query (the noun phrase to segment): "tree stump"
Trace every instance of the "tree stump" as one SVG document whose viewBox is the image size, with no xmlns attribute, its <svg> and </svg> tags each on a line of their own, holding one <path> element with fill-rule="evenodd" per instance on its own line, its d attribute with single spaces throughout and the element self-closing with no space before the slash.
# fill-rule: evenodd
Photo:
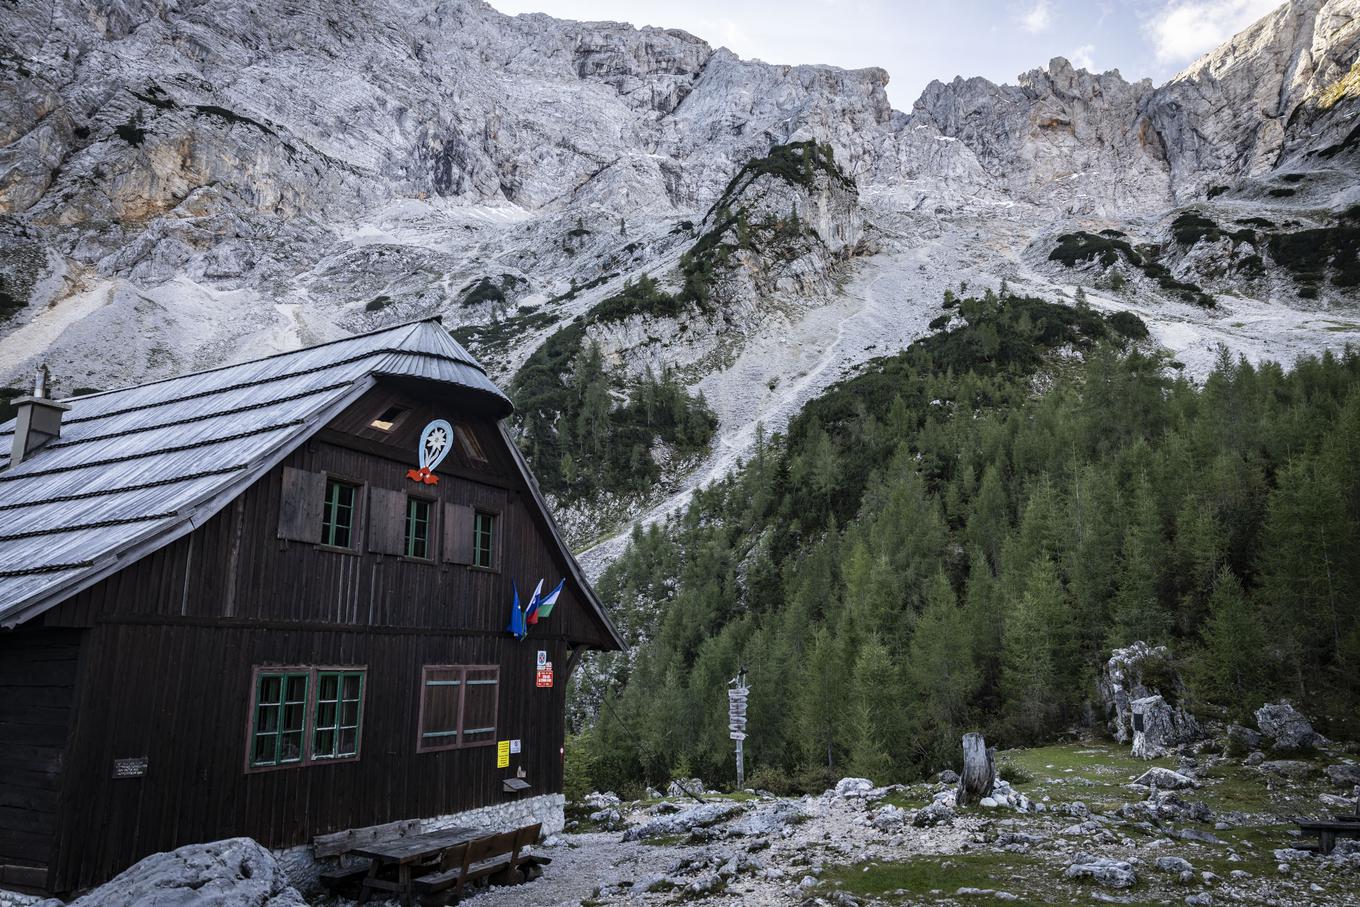
<svg viewBox="0 0 1360 907">
<path fill-rule="evenodd" d="M 995 776 L 995 750 L 987 748 L 983 735 L 979 733 L 969 733 L 963 736 L 964 760 L 956 799 L 959 806 L 967 806 L 977 803 L 993 791 Z"/>
</svg>

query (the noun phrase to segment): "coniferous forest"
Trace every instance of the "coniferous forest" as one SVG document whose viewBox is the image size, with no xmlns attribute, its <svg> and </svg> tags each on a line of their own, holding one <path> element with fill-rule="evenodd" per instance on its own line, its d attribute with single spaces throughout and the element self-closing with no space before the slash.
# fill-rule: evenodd
<svg viewBox="0 0 1360 907">
<path fill-rule="evenodd" d="M 1360 355 L 1300 359 L 1292 369 L 1222 356 L 1206 381 L 1180 378 L 1180 365 L 1138 343 L 1148 332 L 1139 319 L 1010 295 L 958 299 L 947 293 L 936 332 L 813 400 L 782 435 L 762 440 L 749 464 L 696 496 L 686 512 L 666 526 L 634 531 L 628 554 L 610 567 L 598 585 L 639 645 L 631 665 L 619 659 L 597 717 L 572 743 L 579 783 L 626 790 L 690 774 L 731 782 L 734 772 L 725 714 L 725 682 L 744 666 L 751 684 L 748 782 L 777 791 L 820 790 L 842 774 L 903 781 L 954 764 L 962 731 L 979 728 L 1001 746 L 1035 744 L 1102 723 L 1095 681 L 1112 648 L 1138 640 L 1169 646 L 1188 682 L 1189 705 L 1200 715 L 1238 720 L 1271 697 L 1290 696 L 1331 736 L 1355 740 L 1360 723 Z"/>
</svg>

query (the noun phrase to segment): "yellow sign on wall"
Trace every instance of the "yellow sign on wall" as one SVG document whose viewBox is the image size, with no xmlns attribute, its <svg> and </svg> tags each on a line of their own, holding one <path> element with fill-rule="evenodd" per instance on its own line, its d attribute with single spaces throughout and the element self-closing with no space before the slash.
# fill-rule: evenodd
<svg viewBox="0 0 1360 907">
<path fill-rule="evenodd" d="M 510 757 L 511 741 L 507 740 L 502 740 L 497 742 L 497 768 L 508 768 L 510 764 Z"/>
</svg>

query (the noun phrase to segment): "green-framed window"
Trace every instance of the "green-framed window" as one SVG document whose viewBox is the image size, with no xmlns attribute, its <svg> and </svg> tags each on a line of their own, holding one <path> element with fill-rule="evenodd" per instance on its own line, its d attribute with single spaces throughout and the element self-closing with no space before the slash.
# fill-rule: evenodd
<svg viewBox="0 0 1360 907">
<path fill-rule="evenodd" d="M 321 534 L 321 544 L 342 548 L 353 548 L 357 493 L 358 489 L 355 485 L 327 478 L 323 508 L 323 518 Z"/>
<path fill-rule="evenodd" d="M 474 531 L 473 564 L 479 567 L 490 568 L 494 566 L 494 553 L 496 515 L 485 511 L 476 511 L 474 518 Z"/>
<path fill-rule="evenodd" d="M 363 671 L 327 671 L 317 671 L 316 701 L 311 759 L 332 759 L 356 756 L 358 752 L 362 715 Z"/>
<path fill-rule="evenodd" d="M 425 499 L 410 497 L 407 502 L 405 537 L 405 555 L 412 558 L 429 559 L 430 520 L 432 509 L 432 502 Z"/>
<path fill-rule="evenodd" d="M 260 672 L 256 681 L 251 748 L 251 765 L 255 767 L 270 766 L 301 762 L 304 758 L 305 727 L 310 674 L 305 672 Z"/>
</svg>

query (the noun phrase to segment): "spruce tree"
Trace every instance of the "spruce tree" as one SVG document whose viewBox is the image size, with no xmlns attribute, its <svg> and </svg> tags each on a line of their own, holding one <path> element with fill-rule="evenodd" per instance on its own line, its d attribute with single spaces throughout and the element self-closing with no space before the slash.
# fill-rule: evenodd
<svg viewBox="0 0 1360 907">
<path fill-rule="evenodd" d="M 889 729 L 890 715 L 895 712 L 890 696 L 885 696 L 885 691 L 897 689 L 895 672 L 888 651 L 876 634 L 871 634 L 863 643 L 855 660 L 848 704 L 849 720 L 845 731 L 848 736 L 849 770 L 853 775 L 869 778 L 879 784 L 887 783 L 893 777 L 893 765 L 888 746 L 894 741 Z"/>
<path fill-rule="evenodd" d="M 1267 637 L 1257 609 L 1244 593 L 1241 583 L 1229 569 L 1225 567 L 1218 572 L 1208 603 L 1209 616 L 1203 630 L 1204 648 L 1196 660 L 1202 696 L 1227 707 L 1236 715 L 1245 715 L 1263 700 L 1269 687 L 1270 665 L 1266 657 Z"/>
</svg>

